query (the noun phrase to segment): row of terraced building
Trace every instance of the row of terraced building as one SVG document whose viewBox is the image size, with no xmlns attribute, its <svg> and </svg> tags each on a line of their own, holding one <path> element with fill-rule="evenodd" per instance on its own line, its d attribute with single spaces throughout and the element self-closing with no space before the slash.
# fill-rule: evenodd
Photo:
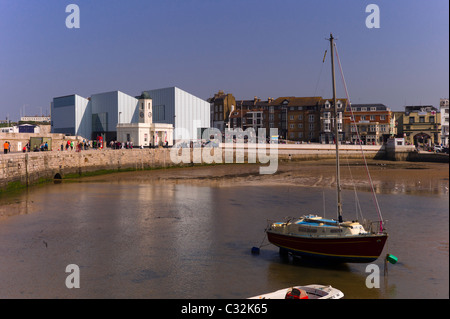
<svg viewBox="0 0 450 319">
<path fill-rule="evenodd" d="M 228 125 L 232 129 L 240 129 L 245 130 L 249 128 L 257 129 L 265 128 L 268 133 L 270 128 L 277 128 L 280 139 L 296 143 L 310 142 L 315 143 L 334 143 L 334 112 L 333 99 L 325 99 L 321 97 L 288 97 L 270 98 L 263 100 L 256 97 L 252 100 L 238 100 L 232 94 L 220 91 L 208 100 L 211 106 L 211 125 L 223 131 Z M 397 134 L 395 113 L 383 104 L 353 104 L 349 107 L 347 99 L 339 98 L 337 102 L 338 111 L 337 122 L 340 140 L 352 144 L 360 141 L 364 144 L 377 145 L 384 143 L 388 138 Z"/>
</svg>

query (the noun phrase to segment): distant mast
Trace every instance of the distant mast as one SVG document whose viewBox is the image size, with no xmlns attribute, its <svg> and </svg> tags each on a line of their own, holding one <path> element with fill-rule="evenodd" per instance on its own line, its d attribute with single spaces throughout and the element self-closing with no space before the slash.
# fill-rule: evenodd
<svg viewBox="0 0 450 319">
<path fill-rule="evenodd" d="M 338 118 L 338 112 L 336 96 L 335 70 L 334 65 L 334 39 L 332 33 L 330 33 L 330 38 L 331 56 L 332 78 L 333 99 L 334 109 L 334 126 L 335 134 L 336 156 L 336 173 L 337 195 L 337 211 L 339 223 L 343 221 L 342 214 L 341 190 L 340 179 L 340 171 L 339 148 L 339 141 Z"/>
</svg>

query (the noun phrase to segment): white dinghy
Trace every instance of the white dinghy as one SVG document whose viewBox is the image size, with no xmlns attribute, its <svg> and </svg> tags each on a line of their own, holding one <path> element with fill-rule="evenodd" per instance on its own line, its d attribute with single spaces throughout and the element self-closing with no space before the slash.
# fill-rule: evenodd
<svg viewBox="0 0 450 319">
<path fill-rule="evenodd" d="M 256 296 L 247 299 L 342 299 L 344 296 L 343 292 L 329 285 L 329 286 L 320 285 L 314 284 L 303 286 L 296 286 L 279 290 L 274 292 Z"/>
</svg>

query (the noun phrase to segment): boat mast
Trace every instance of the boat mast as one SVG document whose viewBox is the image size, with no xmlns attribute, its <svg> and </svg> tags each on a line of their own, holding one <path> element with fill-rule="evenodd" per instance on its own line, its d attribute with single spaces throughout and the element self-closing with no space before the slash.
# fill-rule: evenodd
<svg viewBox="0 0 450 319">
<path fill-rule="evenodd" d="M 340 182 L 340 171 L 339 148 L 339 141 L 338 118 L 338 111 L 336 95 L 335 71 L 334 64 L 334 39 L 332 34 L 330 33 L 331 58 L 332 76 L 333 101 L 334 109 L 334 124 L 335 134 L 336 156 L 336 173 L 337 195 L 337 207 L 338 221 L 341 222 L 343 221 L 342 216 L 341 187 Z"/>
</svg>

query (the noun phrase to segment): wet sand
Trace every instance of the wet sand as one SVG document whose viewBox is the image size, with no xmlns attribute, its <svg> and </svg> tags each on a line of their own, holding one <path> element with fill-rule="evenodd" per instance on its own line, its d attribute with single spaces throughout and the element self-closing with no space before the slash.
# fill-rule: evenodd
<svg viewBox="0 0 450 319">
<path fill-rule="evenodd" d="M 230 164 L 149 170 L 129 172 L 113 173 L 103 175 L 64 180 L 63 183 L 80 183 L 99 182 L 113 184 L 117 183 L 166 184 L 185 184 L 199 186 L 225 187 L 246 186 L 289 186 L 331 188 L 336 186 L 336 171 L 335 160 L 285 162 L 279 163 L 277 173 L 270 175 L 263 175 L 259 173 L 260 164 Z M 368 168 L 374 187 L 375 192 L 388 194 L 407 194 L 422 195 L 441 194 L 448 195 L 449 185 L 449 165 L 440 163 L 395 162 L 391 161 L 367 160 Z M 361 191 L 371 191 L 366 168 L 362 160 L 342 160 L 341 165 L 341 188 Z M 21 192 L 17 194 L 6 194 L 0 198 L 0 221 L 10 216 L 16 215 L 29 209 L 23 205 L 33 205 L 28 202 L 18 199 Z M 44 187 L 41 184 L 32 188 Z"/>
<path fill-rule="evenodd" d="M 281 185 L 311 187 L 336 187 L 336 170 L 335 161 L 331 160 L 287 162 L 279 164 L 277 172 L 271 175 L 263 175 L 259 173 L 260 164 L 230 164 L 210 166 L 197 166 L 186 168 L 176 168 L 147 171 L 141 171 L 122 173 L 115 173 L 107 175 L 83 178 L 82 181 L 123 182 L 129 181 L 144 183 L 182 183 L 213 186 L 256 186 L 260 185 L 269 186 Z M 440 163 L 422 163 L 367 160 L 367 169 L 362 160 L 342 160 L 341 165 L 341 184 L 343 189 L 353 189 L 355 185 L 358 190 L 365 191 L 371 191 L 368 172 L 373 182 L 375 191 L 379 193 L 412 193 L 416 194 L 443 193 L 448 193 L 449 175 L 449 165 Z"/>
</svg>

